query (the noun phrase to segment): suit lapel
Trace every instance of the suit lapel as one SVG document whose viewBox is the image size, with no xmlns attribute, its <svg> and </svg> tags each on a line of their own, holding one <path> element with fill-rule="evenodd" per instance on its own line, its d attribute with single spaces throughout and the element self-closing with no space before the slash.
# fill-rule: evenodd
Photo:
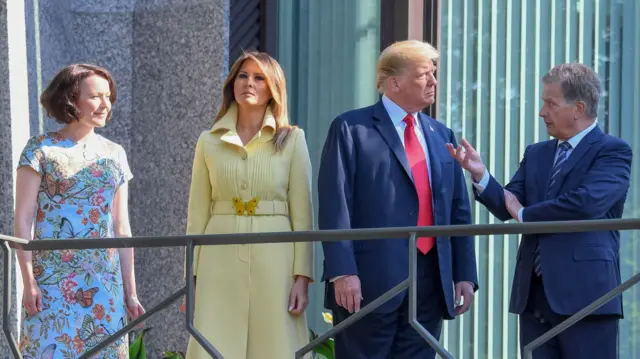
<svg viewBox="0 0 640 359">
<path fill-rule="evenodd" d="M 538 188 L 540 188 L 538 201 L 543 201 L 546 199 L 550 180 L 551 172 L 555 156 L 555 153 L 557 145 L 558 140 L 552 140 L 547 142 L 541 150 L 540 156 L 538 160 L 537 168 L 538 168 L 537 174 Z"/>
<path fill-rule="evenodd" d="M 379 101 L 374 107 L 374 125 L 398 160 L 409 178 L 413 181 L 411 171 L 406 153 L 395 127 L 381 101 Z"/>
<path fill-rule="evenodd" d="M 561 188 L 565 178 L 573 168 L 584 156 L 587 153 L 593 148 L 592 144 L 599 141 L 602 137 L 603 133 L 597 125 L 581 140 L 577 146 L 571 153 L 562 167 L 560 171 L 556 176 L 553 187 L 549 191 L 549 198 L 554 198 Z M 551 160 L 552 162 L 555 158 L 555 153 Z"/>
</svg>

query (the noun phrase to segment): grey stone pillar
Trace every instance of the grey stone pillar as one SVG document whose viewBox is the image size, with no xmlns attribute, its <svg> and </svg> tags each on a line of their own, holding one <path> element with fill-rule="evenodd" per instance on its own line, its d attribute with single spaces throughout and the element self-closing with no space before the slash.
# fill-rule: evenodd
<svg viewBox="0 0 640 359">
<path fill-rule="evenodd" d="M 38 95 L 59 69 L 70 63 L 87 62 L 107 67 L 114 76 L 119 94 L 112 121 L 99 133 L 125 146 L 134 177 L 130 185 L 130 215 L 134 235 L 159 236 L 184 234 L 193 150 L 199 133 L 210 128 L 219 105 L 222 83 L 226 74 L 227 64 L 229 3 L 224 0 L 26 0 L 30 109 L 31 134 L 59 127 L 51 120 L 44 119 L 38 103 Z M 183 266 L 184 250 L 180 248 L 136 249 L 136 271 L 138 294 L 144 306 L 150 308 L 183 285 Z M 146 342 L 150 358 L 161 358 L 161 352 L 167 350 L 185 350 L 188 336 L 185 327 L 184 314 L 178 312 L 179 302 L 144 324 L 153 328 L 148 334 Z M 3 110 L 3 92 L 0 96 L 0 115 Z M 0 214 L 5 214 L 5 207 L 0 207 Z M 0 49 L 0 58 L 7 54 Z M 0 126 L 4 137 L 4 122 Z M 0 47 L 7 43 L 0 40 Z"/>
<path fill-rule="evenodd" d="M 13 216 L 15 185 L 15 168 L 21 151 L 29 136 L 28 105 L 27 87 L 25 80 L 27 76 L 24 6 L 20 1 L 14 1 L 0 0 L 0 176 L 0 233 L 11 235 L 13 231 Z M 12 308 L 10 319 L 14 337 L 19 340 L 19 319 L 16 315 L 20 306 L 22 290 L 21 278 L 14 253 L 12 251 L 12 265 L 9 275 L 11 279 L 11 290 L 10 303 Z M 7 358 L 11 356 L 8 344 L 3 332 L 0 341 L 0 357 Z M 0 283 L 4 283 L 5 272 L 0 269 Z M 4 269 L 4 259 L 0 255 L 0 263 Z M 0 328 L 2 325 L 2 317 L 0 313 Z"/>
<path fill-rule="evenodd" d="M 131 185 L 131 216 L 134 233 L 138 235 L 179 235 L 185 233 L 187 203 L 194 146 L 199 134 L 210 127 L 219 105 L 226 64 L 225 25 L 229 7 L 220 0 L 199 1 L 193 0 L 147 0 L 137 2 L 133 24 L 132 61 L 132 109 L 130 119 L 130 145 L 128 153 L 135 177 Z M 164 248 L 137 251 L 138 288 L 145 304 L 155 303 L 183 285 L 183 272 L 184 252 L 182 248 Z M 178 312 L 178 305 L 174 305 L 160 317 L 151 320 L 148 324 L 154 328 L 149 337 L 155 349 L 185 349 L 187 340 L 184 315 Z"/>
</svg>

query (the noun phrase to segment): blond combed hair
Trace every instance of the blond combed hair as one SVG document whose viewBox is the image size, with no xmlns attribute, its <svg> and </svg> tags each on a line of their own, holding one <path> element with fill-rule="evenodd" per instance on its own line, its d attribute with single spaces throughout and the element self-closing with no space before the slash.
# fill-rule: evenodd
<svg viewBox="0 0 640 359">
<path fill-rule="evenodd" d="M 251 51 L 243 51 L 232 66 L 224 84 L 223 91 L 223 97 L 220 109 L 214 121 L 214 123 L 221 119 L 227 112 L 231 106 L 236 100 L 234 94 L 234 83 L 242 66 L 245 61 L 250 60 L 254 61 L 265 75 L 265 80 L 272 97 L 268 104 L 275 119 L 276 123 L 276 132 L 273 140 L 276 152 L 281 151 L 289 135 L 296 127 L 289 124 L 287 109 L 287 101 L 286 82 L 284 72 L 278 62 L 265 52 Z"/>
<path fill-rule="evenodd" d="M 408 66 L 414 65 L 431 61 L 435 61 L 439 59 L 440 54 L 432 45 L 426 42 L 417 40 L 405 40 L 394 43 L 383 50 L 378 59 L 376 67 L 376 87 L 381 94 L 384 90 L 384 84 L 389 77 L 397 75 Z"/>
</svg>

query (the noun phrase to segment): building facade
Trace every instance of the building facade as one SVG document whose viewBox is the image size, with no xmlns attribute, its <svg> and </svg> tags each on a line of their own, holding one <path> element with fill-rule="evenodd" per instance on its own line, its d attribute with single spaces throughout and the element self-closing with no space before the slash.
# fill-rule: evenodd
<svg viewBox="0 0 640 359">
<path fill-rule="evenodd" d="M 549 138 L 538 114 L 540 106 L 541 77 L 554 65 L 565 62 L 581 62 L 591 66 L 602 76 L 604 95 L 600 103 L 598 121 L 603 130 L 626 140 L 637 154 L 640 150 L 640 105 L 637 100 L 640 90 L 640 8 L 636 1 L 596 0 L 527 0 L 519 1 L 497 0 L 322 0 L 279 0 L 278 58 L 285 68 L 290 94 L 290 115 L 293 121 L 306 130 L 315 174 L 329 124 L 340 112 L 373 104 L 378 98 L 375 88 L 375 62 L 380 50 L 396 40 L 417 38 L 429 41 L 440 50 L 442 57 L 438 64 L 437 103 L 424 111 L 453 128 L 458 138 L 464 137 L 478 149 L 492 174 L 506 183 L 514 173 L 527 145 Z M 442 342 L 455 358 L 519 358 L 517 317 L 507 311 L 519 235 L 477 236 L 477 252 L 480 287 L 472 310 L 460 319 L 445 323 Z M 623 294 L 625 316 L 620 329 L 620 358 L 640 358 L 640 288 L 636 287 Z M 640 231 L 623 231 L 620 251 L 623 281 L 640 272 Z M 634 159 L 632 182 L 625 209 L 625 217 L 640 217 L 640 160 Z M 327 329 L 321 317 L 323 288 L 315 285 L 309 317 L 313 327 L 320 331 Z M 474 223 L 496 223 L 495 218 L 481 205 L 472 202 Z M 322 271 L 322 250 L 318 243 L 317 272 Z"/>
</svg>

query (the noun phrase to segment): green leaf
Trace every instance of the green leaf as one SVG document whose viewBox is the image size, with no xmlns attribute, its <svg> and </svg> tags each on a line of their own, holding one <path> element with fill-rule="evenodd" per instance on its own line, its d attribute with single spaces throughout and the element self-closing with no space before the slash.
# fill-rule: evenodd
<svg viewBox="0 0 640 359">
<path fill-rule="evenodd" d="M 152 328 L 144 328 L 141 333 L 136 339 L 134 343 L 130 345 L 129 349 L 129 353 L 130 359 L 146 359 L 146 349 L 144 343 L 144 335 Z"/>
<path fill-rule="evenodd" d="M 317 347 L 316 346 L 315 353 L 325 359 L 334 359 L 334 355 L 332 351 L 327 347 L 323 345 L 321 345 Z"/>
<path fill-rule="evenodd" d="M 334 343 L 333 339 L 329 339 L 317 346 L 314 351 L 319 355 L 327 359 L 334 359 L 335 354 L 334 349 Z"/>
<path fill-rule="evenodd" d="M 163 359 L 184 359 L 184 357 L 182 353 L 178 352 L 164 352 L 163 355 Z"/>
<path fill-rule="evenodd" d="M 308 328 L 308 331 L 309 341 L 312 341 L 318 337 L 318 335 L 310 328 Z"/>
</svg>

